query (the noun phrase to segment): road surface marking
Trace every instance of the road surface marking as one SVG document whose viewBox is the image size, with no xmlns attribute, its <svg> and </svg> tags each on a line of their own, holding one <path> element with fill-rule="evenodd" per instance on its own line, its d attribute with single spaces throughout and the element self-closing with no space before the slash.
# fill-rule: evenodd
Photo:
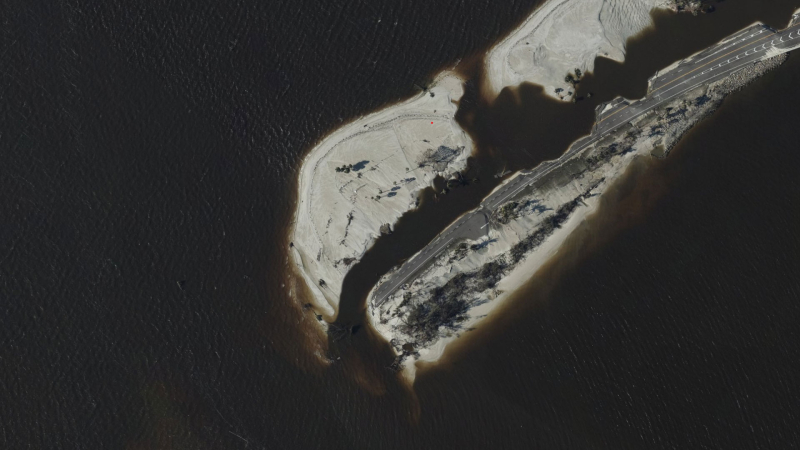
<svg viewBox="0 0 800 450">
<path fill-rule="evenodd" d="M 668 83 L 658 88 L 661 89 L 665 87 L 675 81 L 676 81 L 684 76 L 697 70 L 726 56 L 752 44 L 768 38 L 776 36 L 776 34 L 772 34 L 764 37 L 746 45 L 738 48 L 707 63 L 675 79 L 671 82 Z M 790 29 L 795 27 L 800 26 L 800 24 L 793 26 L 781 31 L 782 33 Z"/>
<path fill-rule="evenodd" d="M 722 58 L 743 48 L 752 44 L 750 43 L 746 45 L 738 48 L 694 69 L 686 73 L 659 87 L 649 94 L 652 94 L 658 91 L 680 79 Z M 631 104 L 629 104 L 615 112 L 596 123 L 599 124 L 598 125 L 608 119 L 612 116 L 631 106 Z M 756 42 L 769 38 L 770 36 L 765 36 L 760 39 L 755 41 Z M 783 32 L 787 31 L 787 30 L 800 25 L 800 24 L 794 26 L 782 31 Z M 703 74 L 707 73 L 709 71 L 704 71 Z"/>
</svg>

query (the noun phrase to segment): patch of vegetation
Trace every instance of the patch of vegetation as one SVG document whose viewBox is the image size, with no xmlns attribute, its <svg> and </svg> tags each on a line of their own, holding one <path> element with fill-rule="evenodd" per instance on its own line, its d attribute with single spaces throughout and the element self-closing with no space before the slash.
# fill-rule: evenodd
<svg viewBox="0 0 800 450">
<path fill-rule="evenodd" d="M 409 304 L 413 297 L 413 294 L 410 292 L 405 292 L 403 296 L 403 300 L 400 303 L 397 308 L 397 310 L 399 310 L 403 308 Z"/>
<path fill-rule="evenodd" d="M 650 132 L 648 136 L 649 137 L 659 136 L 663 136 L 665 133 L 663 125 L 658 124 L 658 125 L 653 126 L 650 128 Z"/>
<path fill-rule="evenodd" d="M 354 216 L 353 211 L 352 211 L 348 213 L 347 217 L 348 221 L 345 230 L 343 238 L 340 242 L 340 245 L 344 245 L 349 232 L 349 228 L 354 218 Z"/>
<path fill-rule="evenodd" d="M 470 250 L 475 251 L 479 250 L 486 247 L 490 244 L 498 241 L 496 240 L 498 239 L 487 239 L 489 240 L 484 240 L 475 244 L 470 245 Z"/>
<path fill-rule="evenodd" d="M 588 170 L 593 170 L 602 163 L 608 160 L 613 156 L 619 153 L 619 144 L 614 143 L 604 148 L 603 148 L 594 155 L 587 158 L 586 161 L 588 165 Z"/>
<path fill-rule="evenodd" d="M 503 224 L 508 224 L 512 220 L 518 217 L 517 210 L 519 203 L 515 201 L 507 203 L 495 212 L 495 219 L 498 223 Z"/>
<path fill-rule="evenodd" d="M 429 298 L 413 305 L 404 322 L 404 332 L 414 338 L 414 344 L 418 347 L 427 345 L 439 338 L 442 331 L 449 332 L 461 330 L 461 324 L 469 317 L 467 313 L 472 304 L 464 299 L 464 293 L 470 291 L 481 292 L 496 285 L 505 273 L 507 266 L 501 257 L 497 260 L 486 264 L 480 269 L 469 273 L 461 273 L 450 280 L 443 286 L 431 290 Z"/>
<path fill-rule="evenodd" d="M 575 68 L 574 74 L 569 72 L 565 77 L 564 81 L 569 84 L 574 88 L 581 82 L 583 74 L 579 68 Z"/>
<path fill-rule="evenodd" d="M 689 12 L 696 16 L 699 12 L 708 13 L 715 12 L 715 7 L 706 0 L 670 0 L 668 6 L 676 12 Z"/>
<path fill-rule="evenodd" d="M 694 104 L 695 102 L 695 106 L 701 106 L 705 104 L 712 99 L 711 97 L 705 94 L 703 94 L 703 95 L 696 98 Z"/>
<path fill-rule="evenodd" d="M 446 169 L 447 165 L 458 157 L 465 147 L 461 146 L 456 148 L 452 148 L 442 145 L 441 145 L 435 150 L 431 149 L 427 149 L 423 154 L 418 162 L 420 168 L 431 164 L 436 171 L 442 171 Z"/>
<path fill-rule="evenodd" d="M 461 242 L 455 249 L 453 253 L 448 262 L 451 263 L 463 259 L 467 255 L 469 251 L 469 247 L 467 243 Z"/>
<path fill-rule="evenodd" d="M 468 303 L 457 296 L 451 296 L 439 294 L 429 301 L 416 304 L 411 310 L 406 318 L 406 322 L 417 345 L 427 345 L 439 337 L 439 331 L 440 327 L 456 329 L 457 325 L 467 319 Z"/>
<path fill-rule="evenodd" d="M 685 107 L 681 106 L 680 108 L 666 108 L 667 112 L 665 118 L 670 119 L 680 116 L 685 117 L 685 112 L 686 114 L 687 110 Z"/>
</svg>

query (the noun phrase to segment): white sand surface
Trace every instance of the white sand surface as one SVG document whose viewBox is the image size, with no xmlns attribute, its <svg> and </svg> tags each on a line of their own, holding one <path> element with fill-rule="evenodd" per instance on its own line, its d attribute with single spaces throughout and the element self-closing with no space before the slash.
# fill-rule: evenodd
<svg viewBox="0 0 800 450">
<path fill-rule="evenodd" d="M 650 11 L 664 4 L 664 0 L 549 0 L 507 37 L 488 52 L 486 59 L 486 89 L 488 95 L 497 95 L 504 87 L 517 85 L 526 82 L 542 85 L 549 95 L 556 97 L 555 88 L 562 88 L 568 93 L 572 88 L 563 78 L 577 68 L 584 72 L 593 71 L 595 58 L 599 56 L 619 61 L 624 60 L 626 40 L 652 24 Z"/>
<path fill-rule="evenodd" d="M 393 225 L 402 214 L 415 206 L 418 191 L 430 185 L 437 174 L 449 174 L 463 169 L 472 150 L 471 140 L 454 120 L 458 100 L 463 94 L 463 81 L 451 74 L 445 73 L 436 79 L 429 90 L 409 100 L 366 116 L 338 129 L 313 148 L 303 161 L 299 182 L 299 193 L 294 226 L 291 235 L 293 260 L 314 294 L 317 309 L 329 319 L 335 318 L 343 279 L 348 270 L 359 260 L 380 234 L 381 227 L 386 224 Z M 438 150 L 449 157 L 431 164 L 427 156 Z M 337 172 L 336 167 L 354 165 L 349 173 Z"/>
</svg>

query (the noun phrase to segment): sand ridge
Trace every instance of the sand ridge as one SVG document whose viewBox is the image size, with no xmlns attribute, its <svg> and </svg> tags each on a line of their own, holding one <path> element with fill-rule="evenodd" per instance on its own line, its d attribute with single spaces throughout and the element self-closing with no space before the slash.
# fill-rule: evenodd
<svg viewBox="0 0 800 450">
<path fill-rule="evenodd" d="M 564 88 L 565 99 L 570 99 L 571 86 L 563 80 L 567 74 L 574 73 L 576 68 L 584 72 L 593 71 L 595 58 L 599 56 L 623 62 L 625 54 L 625 41 L 653 24 L 650 13 L 653 9 L 665 6 L 664 0 L 549 0 L 507 37 L 487 53 L 486 66 L 485 89 L 489 95 L 496 96 L 504 87 L 513 86 L 526 82 L 542 85 L 550 96 L 556 97 L 555 88 Z"/>
</svg>

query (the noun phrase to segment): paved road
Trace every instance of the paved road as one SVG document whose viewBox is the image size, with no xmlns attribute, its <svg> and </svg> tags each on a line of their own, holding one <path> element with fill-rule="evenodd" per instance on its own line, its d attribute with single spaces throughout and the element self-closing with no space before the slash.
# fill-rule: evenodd
<svg viewBox="0 0 800 450">
<path fill-rule="evenodd" d="M 682 61 L 663 75 L 657 74 L 651 78 L 649 92 L 644 98 L 634 101 L 619 98 L 598 106 L 597 118 L 591 134 L 575 142 L 565 154 L 553 161 L 545 161 L 532 170 L 520 172 L 485 198 L 480 207 L 462 216 L 440 234 L 420 252 L 402 265 L 399 269 L 373 291 L 372 298 L 376 306 L 382 305 L 394 291 L 412 281 L 414 276 L 439 254 L 456 241 L 467 239 L 476 239 L 488 233 L 488 217 L 490 212 L 514 197 L 526 188 L 561 166 L 587 147 L 623 126 L 632 122 L 660 105 L 702 85 L 706 85 L 719 80 L 748 65 L 769 57 L 767 51 L 774 48 L 786 51 L 800 47 L 800 15 L 795 15 L 791 25 L 783 31 L 777 32 L 763 25 L 755 25 L 736 33 L 717 44 Z"/>
</svg>

